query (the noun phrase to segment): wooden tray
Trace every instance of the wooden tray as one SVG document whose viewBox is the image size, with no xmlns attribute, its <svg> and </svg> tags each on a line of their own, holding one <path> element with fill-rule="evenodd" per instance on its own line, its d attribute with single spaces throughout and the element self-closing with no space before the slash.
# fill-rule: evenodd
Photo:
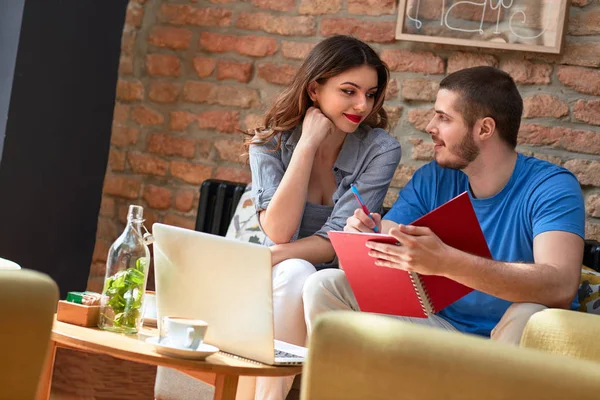
<svg viewBox="0 0 600 400">
<path fill-rule="evenodd" d="M 99 318 L 100 305 L 90 306 L 84 305 L 63 300 L 58 301 L 57 316 L 57 320 L 68 323 L 86 327 L 97 326 Z"/>
</svg>

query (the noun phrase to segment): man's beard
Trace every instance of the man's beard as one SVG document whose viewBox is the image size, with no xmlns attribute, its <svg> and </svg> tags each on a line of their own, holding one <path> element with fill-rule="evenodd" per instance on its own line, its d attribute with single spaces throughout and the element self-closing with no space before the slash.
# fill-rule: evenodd
<svg viewBox="0 0 600 400">
<path fill-rule="evenodd" d="M 466 168 L 470 163 L 476 159 L 480 152 L 473 138 L 470 130 L 469 129 L 459 144 L 455 145 L 451 148 L 447 148 L 451 154 L 457 157 L 459 159 L 439 162 L 436 155 L 436 160 L 441 167 L 460 170 Z"/>
</svg>

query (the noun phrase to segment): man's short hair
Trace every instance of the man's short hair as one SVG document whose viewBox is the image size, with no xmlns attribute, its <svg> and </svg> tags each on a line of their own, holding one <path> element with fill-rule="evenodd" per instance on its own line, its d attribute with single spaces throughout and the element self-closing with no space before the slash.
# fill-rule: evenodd
<svg viewBox="0 0 600 400">
<path fill-rule="evenodd" d="M 480 66 L 457 71 L 444 78 L 440 84 L 440 88 L 455 92 L 459 95 L 459 103 L 455 106 L 471 129 L 477 120 L 486 117 L 492 117 L 496 123 L 496 128 L 501 138 L 513 148 L 517 146 L 517 139 L 523 108 L 523 102 L 514 81 L 510 75 L 494 67 Z"/>
</svg>

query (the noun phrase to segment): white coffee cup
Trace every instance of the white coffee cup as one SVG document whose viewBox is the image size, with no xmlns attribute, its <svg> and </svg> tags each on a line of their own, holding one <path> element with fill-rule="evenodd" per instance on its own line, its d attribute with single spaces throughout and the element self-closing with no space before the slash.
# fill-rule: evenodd
<svg viewBox="0 0 600 400">
<path fill-rule="evenodd" d="M 182 317 L 171 316 L 167 316 L 162 319 L 162 324 L 159 337 L 159 343 L 169 346 L 185 349 L 196 350 L 203 342 L 208 326 L 206 322 L 201 320 Z"/>
</svg>

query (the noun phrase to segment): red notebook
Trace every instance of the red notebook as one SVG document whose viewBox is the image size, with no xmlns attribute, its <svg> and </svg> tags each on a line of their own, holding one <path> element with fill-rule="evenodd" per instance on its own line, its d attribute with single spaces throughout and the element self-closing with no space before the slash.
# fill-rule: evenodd
<svg viewBox="0 0 600 400">
<path fill-rule="evenodd" d="M 353 290 L 361 311 L 401 316 L 426 318 L 430 313 L 436 313 L 472 291 L 472 289 L 446 277 L 411 273 L 402 270 L 376 266 L 372 257 L 368 256 L 368 249 L 365 245 L 367 240 L 389 243 L 398 243 L 394 237 L 385 234 L 330 231 L 328 234 L 340 262 L 340 266 L 345 272 L 350 285 Z M 464 192 L 415 221 L 411 225 L 428 227 L 446 244 L 468 253 L 487 258 L 492 257 L 468 195 Z"/>
</svg>

